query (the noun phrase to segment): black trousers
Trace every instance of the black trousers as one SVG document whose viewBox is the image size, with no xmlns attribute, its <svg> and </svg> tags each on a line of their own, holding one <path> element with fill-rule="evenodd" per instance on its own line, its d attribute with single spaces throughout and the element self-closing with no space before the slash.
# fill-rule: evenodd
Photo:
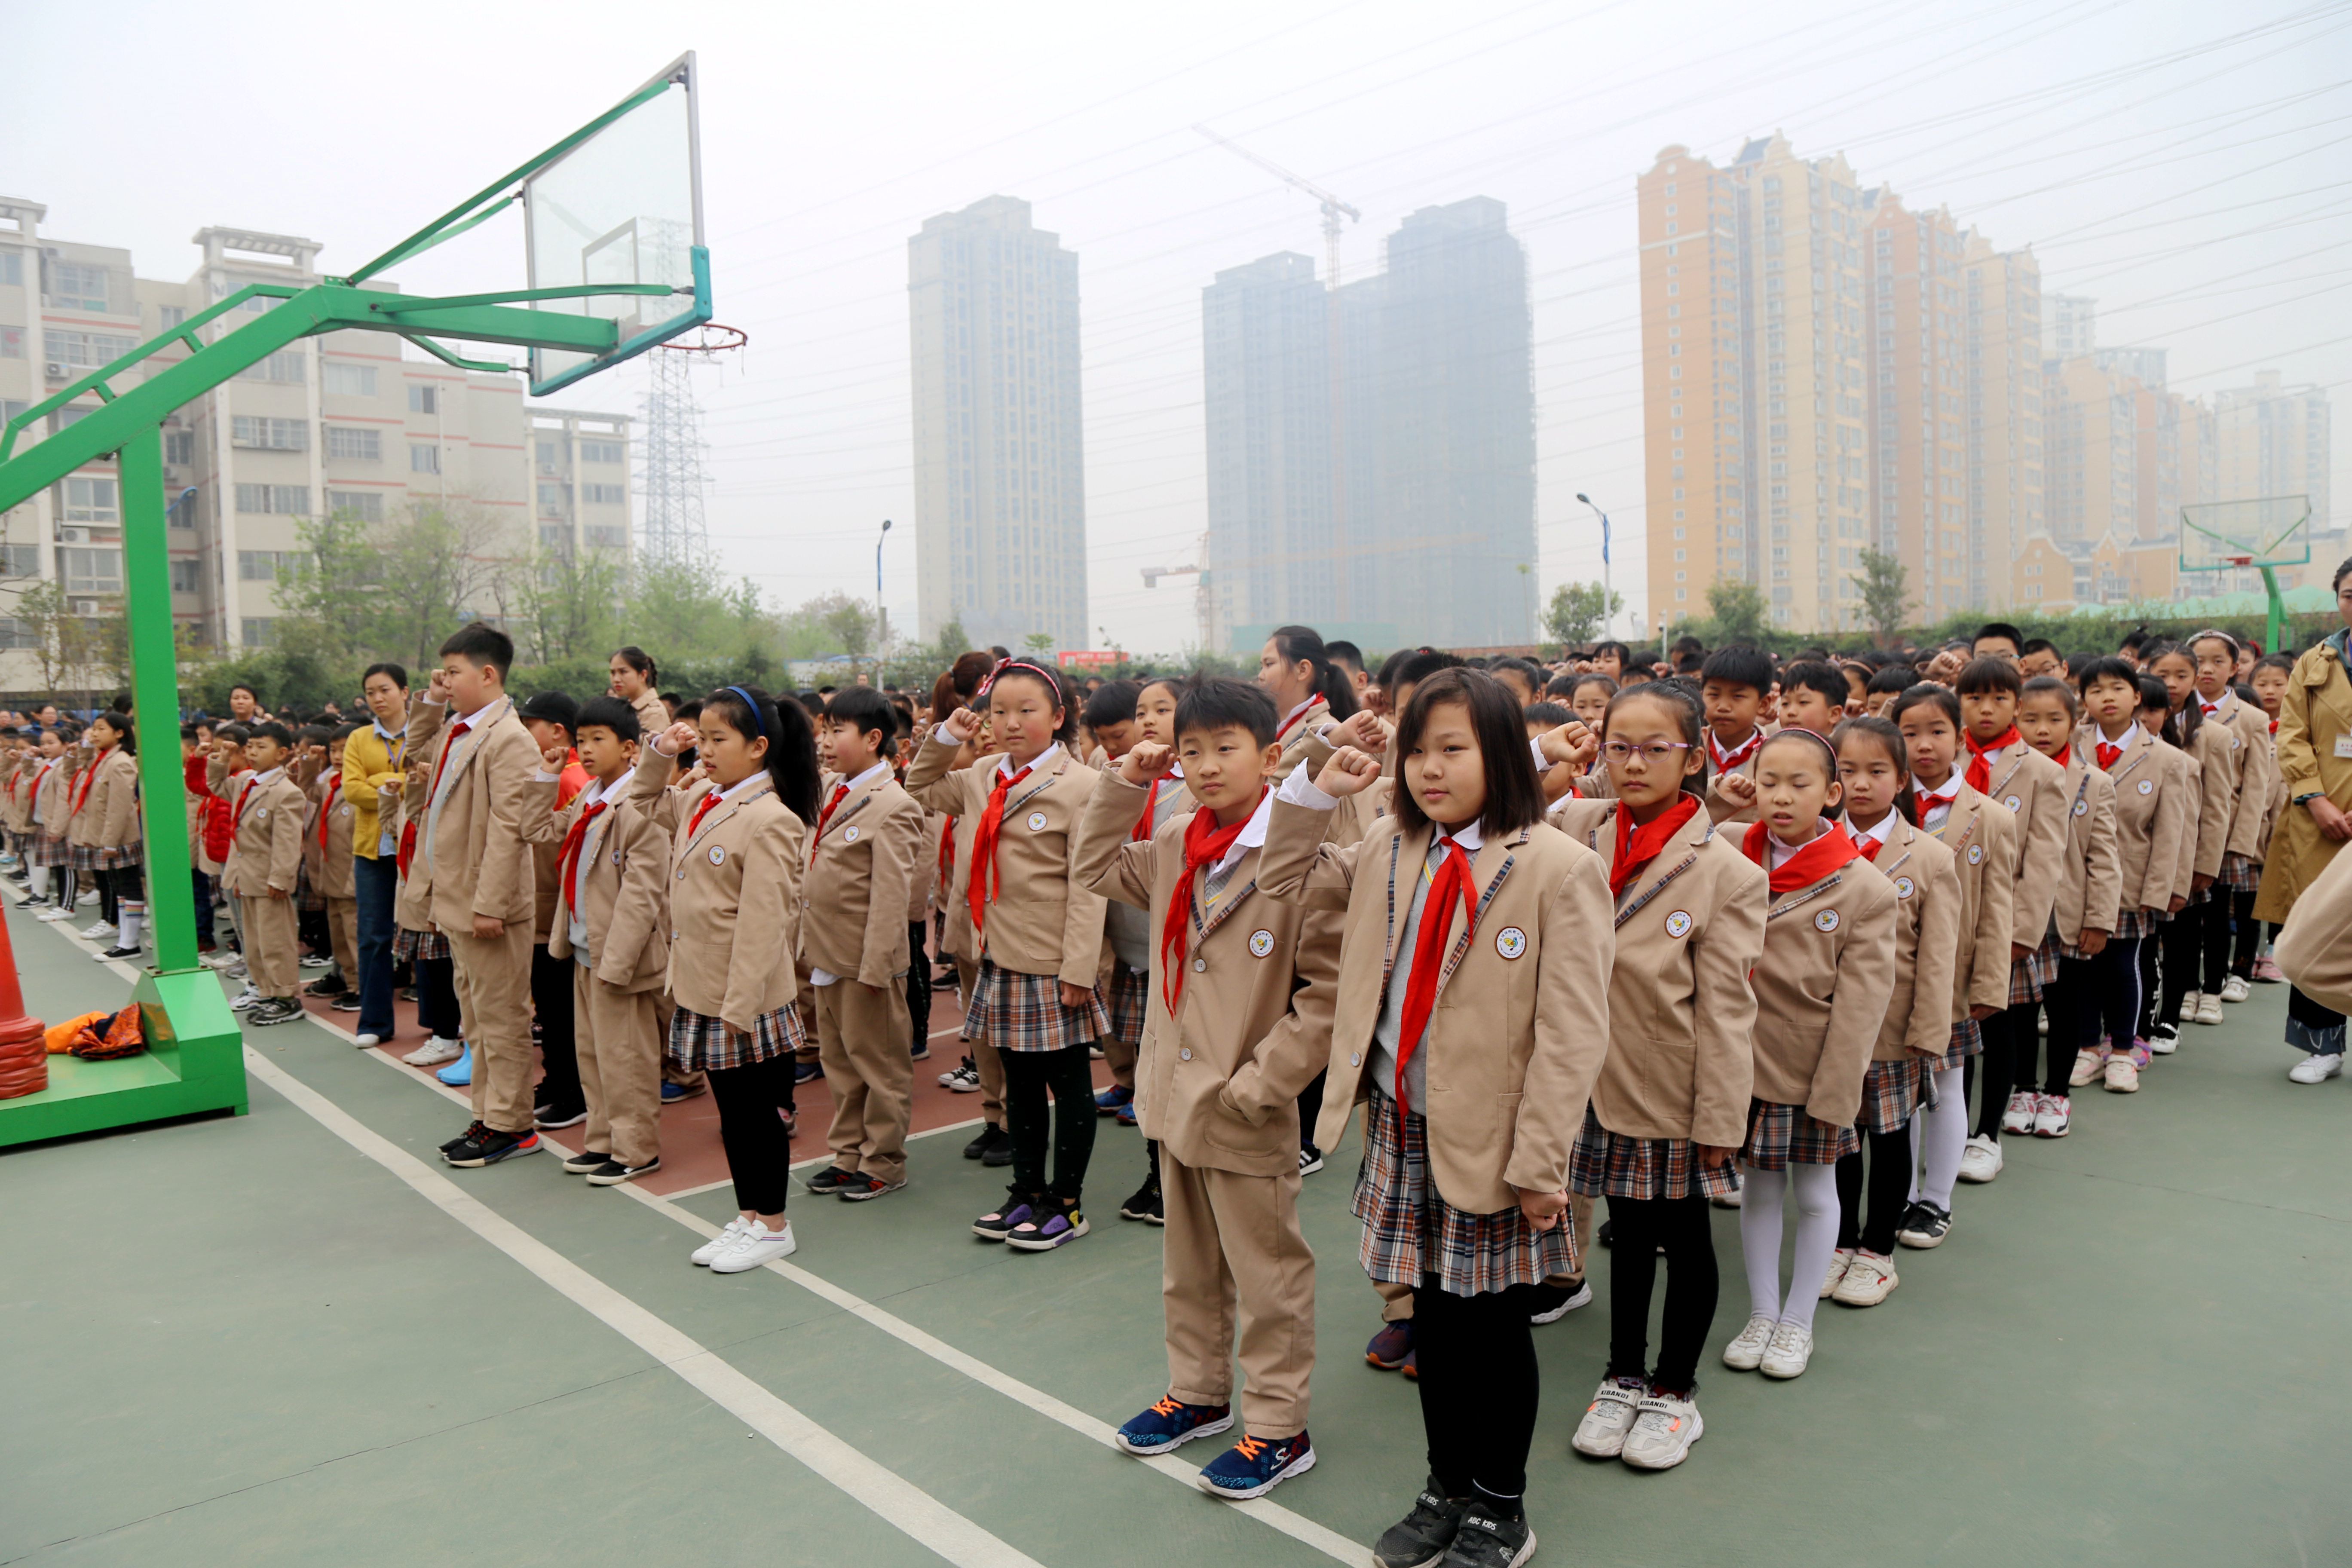
<svg viewBox="0 0 2352 1568">
<path fill-rule="evenodd" d="M 1530 1328 L 1532 1287 L 1519 1286 L 1467 1298 L 1443 1290 L 1433 1275 L 1413 1290 L 1415 1368 L 1432 1476 L 1446 1497 L 1467 1498 L 1475 1488 L 1498 1499 L 1517 1498 L 1526 1491 L 1526 1467 L 1538 1411 L 1539 1374 Z"/>
<path fill-rule="evenodd" d="M 932 986 L 929 962 L 925 953 L 926 921 L 909 922 L 909 962 L 905 979 L 911 1026 L 910 1051 L 920 1048 L 927 1043 L 929 1031 Z"/>
<path fill-rule="evenodd" d="M 1840 1159 L 1834 1169 L 1841 1211 L 1837 1247 L 1842 1249 L 1862 1248 L 1882 1257 L 1892 1257 L 1900 1217 L 1906 1206 L 1914 1160 L 1908 1123 L 1892 1132 L 1864 1131 L 1861 1149 Z M 1868 1211 L 1864 1218 L 1865 1190 Z"/>
<path fill-rule="evenodd" d="M 782 1114 L 790 1107 L 795 1059 L 790 1053 L 740 1068 L 710 1070 L 707 1075 L 719 1117 L 721 1137 L 739 1209 L 754 1214 L 779 1214 L 786 1209 L 792 1142 Z"/>
<path fill-rule="evenodd" d="M 2096 960 L 2060 959 L 2057 981 L 2044 990 L 2049 1026 L 2047 1037 L 2038 1040 L 2031 1031 L 2022 1036 L 2021 1063 L 2016 1076 L 2020 1086 L 2031 1089 L 2035 1085 L 2034 1049 L 2039 1042 L 2046 1060 L 2039 1083 L 2042 1093 L 2063 1096 L 2071 1094 L 2070 1076 L 2076 1051 L 2095 1043 L 2100 1032 L 2100 986 L 2121 984 L 2126 994 L 2117 1002 L 2127 1003 L 2117 1016 L 2127 1023 L 2137 1011 L 2137 978 L 2136 962 L 2116 963 L 2113 957 L 2119 944 L 2111 941 Z"/>
<path fill-rule="evenodd" d="M 2252 919 L 2252 910 L 2257 892 L 2253 890 L 2233 890 L 2229 894 L 2232 926 L 2232 949 L 2227 970 L 2242 980 L 2251 982 L 2254 964 L 2263 937 L 2263 923 Z"/>
<path fill-rule="evenodd" d="M 2001 1119 L 2011 1094 L 2021 1081 L 2031 1085 L 2039 1004 L 2027 1004 L 2010 1007 L 1981 1024 L 1984 1050 L 1967 1063 L 1969 1079 L 1980 1086 L 1977 1134 L 1999 1141 Z"/>
<path fill-rule="evenodd" d="M 446 957 L 435 959 L 417 958 L 414 964 L 416 989 L 418 1022 L 433 1036 L 446 1039 L 459 1039 L 463 1031 L 462 1016 L 454 987 L 454 960 Z"/>
<path fill-rule="evenodd" d="M 1645 1377 L 1659 1390 L 1685 1394 L 1696 1386 L 1696 1368 L 1717 1308 L 1719 1282 L 1707 1197 L 1696 1193 L 1678 1199 L 1639 1200 L 1612 1197 L 1607 1201 L 1612 1226 L 1610 1376 Z M 1647 1327 L 1660 1247 L 1664 1247 L 1668 1274 L 1658 1358 L 1654 1374 L 1647 1367 Z"/>
<path fill-rule="evenodd" d="M 576 960 L 552 958 L 545 942 L 533 947 L 530 985 L 535 1014 L 541 1026 L 539 1042 L 544 1073 L 535 1094 L 534 1104 L 551 1106 L 568 1114 L 585 1108 L 577 1066 L 573 979 Z"/>
<path fill-rule="evenodd" d="M 2231 969 L 2236 899 L 2246 897 L 2250 911 L 2252 895 L 2240 895 L 2217 884 L 2206 904 L 2200 906 L 2204 915 L 2200 934 L 2200 990 L 2218 994 Z M 2251 973 L 2252 950 L 2247 954 L 2248 973 Z"/>
<path fill-rule="evenodd" d="M 2158 1023 L 2176 1021 L 2186 992 L 2199 987 L 2206 920 L 2214 901 L 2209 893 L 2207 901 L 2186 904 L 2162 930 L 2159 970 L 2162 980 Z M 2218 975 L 2213 989 L 2220 989 Z"/>
<path fill-rule="evenodd" d="M 1005 1075 L 1005 1128 L 1013 1144 L 1013 1185 L 1026 1196 L 1052 1196 L 1072 1205 L 1080 1199 L 1095 1139 L 1097 1117 L 1087 1047 L 1079 1045 L 1051 1051 L 999 1051 Z M 1053 1150 L 1053 1180 L 1047 1182 L 1046 1157 L 1049 1127 Z"/>
<path fill-rule="evenodd" d="M 195 928 L 200 952 L 213 952 L 216 946 L 212 878 L 200 870 L 191 870 L 192 892 Z"/>
<path fill-rule="evenodd" d="M 1318 1072 L 1299 1095 L 1297 1101 L 1302 1144 L 1312 1146 L 1317 1124 L 1321 1111 L 1327 1072 Z"/>
</svg>

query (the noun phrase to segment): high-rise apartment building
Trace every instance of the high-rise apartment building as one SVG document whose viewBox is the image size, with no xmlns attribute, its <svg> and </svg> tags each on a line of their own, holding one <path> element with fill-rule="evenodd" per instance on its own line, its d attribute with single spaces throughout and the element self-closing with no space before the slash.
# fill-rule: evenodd
<svg viewBox="0 0 2352 1568">
<path fill-rule="evenodd" d="M 1963 258 L 1969 386 L 1969 599 L 1970 605 L 1999 608 L 2013 602 L 2011 565 L 2028 539 L 2045 531 L 2042 300 L 2038 263 L 2030 249 L 2000 252 L 1981 236 L 1969 235 Z"/>
<path fill-rule="evenodd" d="M 301 340 L 175 412 L 163 438 L 173 613 L 197 645 L 231 649 L 267 646 L 280 614 L 277 588 L 310 521 L 335 514 L 370 524 L 394 522 L 417 509 L 438 509 L 462 520 L 476 547 L 521 564 L 536 545 L 625 551 L 630 542 L 629 421 L 624 416 L 526 409 L 522 379 L 404 359 L 389 334 L 346 331 Z M 0 416 L 9 417 L 254 282 L 301 287 L 318 280 L 315 241 L 217 226 L 198 231 L 199 266 L 184 283 L 137 278 L 129 251 L 61 239 L 40 231 L 47 211 L 40 203 L 0 199 Z M 51 579 L 89 616 L 113 613 L 122 590 L 121 498 L 113 463 L 95 462 L 5 515 L 0 604 L 0 689 L 23 691 L 35 686 L 27 627 L 6 611 L 26 590 Z M 39 435 L 61 428 L 99 405 L 91 396 L 51 416 Z M 157 373 L 187 357 L 174 343 L 143 363 Z M 206 330 L 215 337 L 236 325 L 242 310 Z M 272 302 L 258 297 L 243 308 L 258 313 Z"/>
<path fill-rule="evenodd" d="M 1903 562 L 1920 613 L 1932 620 L 1982 602 L 1980 545 L 1971 527 L 1969 327 L 1965 237 L 1946 210 L 1913 213 L 1892 192 L 1883 188 L 1869 193 L 1874 376 L 1875 547 Z"/>
<path fill-rule="evenodd" d="M 930 217 L 908 244 L 920 636 L 929 639 L 954 619 L 976 643 L 1017 646 L 1041 633 L 1063 649 L 1087 647 L 1088 632 L 1076 256 L 1034 225 L 1026 201 L 992 195 L 960 211 Z"/>
<path fill-rule="evenodd" d="M 2242 499 L 2303 494 L 2309 498 L 2314 533 L 2334 533 L 2344 527 L 2333 515 L 2331 468 L 2332 413 L 2326 389 L 2315 385 L 2287 386 L 2277 371 L 2258 372 L 2254 385 L 2221 392 L 2213 397 L 2216 499 Z"/>
<path fill-rule="evenodd" d="M 1285 253 L 1221 273 L 1202 295 L 1212 584 L 1221 635 L 1233 648 L 1254 649 L 1274 626 L 1298 621 L 1376 648 L 1416 641 L 1453 647 L 1515 646 L 1531 638 L 1536 616 L 1532 336 L 1524 249 L 1508 230 L 1504 203 L 1478 196 L 1412 213 L 1387 241 L 1385 271 L 1342 287 L 1334 322 L 1328 291 L 1307 258 Z"/>
<path fill-rule="evenodd" d="M 2045 317 L 2048 337 L 2045 347 L 2049 357 L 2061 360 L 2091 355 L 2095 350 L 2096 322 L 2095 300 L 2082 296 L 2053 294 L 2047 297 Z"/>
<path fill-rule="evenodd" d="M 2138 537 L 2139 383 L 2126 373 L 2104 367 L 2094 354 L 2051 363 L 2044 372 L 2044 406 L 2048 430 L 2047 500 L 2050 535 L 2062 544 L 2095 545 L 2111 532 L 2122 538 Z"/>
</svg>

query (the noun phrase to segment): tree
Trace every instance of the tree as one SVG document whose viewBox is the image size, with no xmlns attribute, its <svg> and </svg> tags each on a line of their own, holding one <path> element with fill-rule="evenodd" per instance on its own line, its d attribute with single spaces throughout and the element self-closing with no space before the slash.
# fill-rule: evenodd
<svg viewBox="0 0 2352 1568">
<path fill-rule="evenodd" d="M 536 658 L 543 663 L 590 658 L 607 652 L 620 638 L 613 635 L 614 612 L 621 607 L 621 573 L 614 558 L 604 551 L 556 548 L 541 550 L 518 578 L 517 600 L 522 619 L 530 631 Z"/>
<path fill-rule="evenodd" d="M 60 692 L 67 674 L 68 608 L 61 581 L 49 578 L 23 592 L 13 612 L 33 640 L 30 650 L 40 671 L 43 692 L 51 696 Z"/>
<path fill-rule="evenodd" d="M 1864 615 L 1873 630 L 1874 642 L 1882 647 L 1892 644 L 1908 613 L 1907 570 L 1898 558 L 1865 547 L 1860 553 L 1863 573 L 1849 579 L 1856 584 L 1864 603 Z"/>
<path fill-rule="evenodd" d="M 344 509 L 320 520 L 301 519 L 295 525 L 302 550 L 280 553 L 273 601 L 287 615 L 280 619 L 311 622 L 309 642 L 321 658 L 351 663 L 372 648 L 383 604 L 377 589 L 383 580 L 383 550 L 355 513 Z M 296 633 L 296 627 L 281 624 L 278 630 L 281 637 Z"/>
<path fill-rule="evenodd" d="M 1054 648 L 1056 640 L 1052 634 L 1045 632 L 1034 632 L 1024 637 L 1023 646 L 1030 654 L 1041 656 Z"/>
<path fill-rule="evenodd" d="M 1597 583 L 1564 584 L 1556 588 L 1545 618 L 1546 630 L 1553 640 L 1570 646 L 1589 643 L 1600 627 L 1622 609 L 1623 599 Z"/>
<path fill-rule="evenodd" d="M 414 503 L 404 516 L 376 535 L 382 577 L 371 588 L 375 648 L 402 658 L 413 669 L 425 667 L 448 634 L 474 616 L 477 603 L 505 563 L 491 552 L 497 541 L 497 525 L 471 506 Z"/>
<path fill-rule="evenodd" d="M 875 616 L 871 605 L 862 600 L 842 595 L 822 615 L 821 625 L 840 651 L 848 655 L 854 663 L 871 651 L 876 626 Z"/>
<path fill-rule="evenodd" d="M 1717 646 L 1746 645 L 1762 647 L 1767 623 L 1767 605 L 1762 590 L 1751 583 L 1727 578 L 1718 580 L 1708 588 L 1708 599 Z"/>
</svg>

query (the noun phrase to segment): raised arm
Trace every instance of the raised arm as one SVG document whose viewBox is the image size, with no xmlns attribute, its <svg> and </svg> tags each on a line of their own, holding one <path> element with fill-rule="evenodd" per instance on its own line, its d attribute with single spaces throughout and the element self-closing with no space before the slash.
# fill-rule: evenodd
<svg viewBox="0 0 2352 1568">
<path fill-rule="evenodd" d="M 1328 842 L 1329 824 L 1340 800 L 1300 772 L 1293 772 L 1277 792 L 1258 869 L 1258 889 L 1281 901 L 1325 910 L 1344 911 L 1349 902 L 1356 862 L 1365 839 L 1342 847 Z M 1349 750 L 1338 754 L 1325 771 L 1325 778 L 1355 784 L 1359 791 L 1378 776 L 1378 764 L 1366 755 Z"/>
<path fill-rule="evenodd" d="M 1083 812 L 1074 839 L 1071 858 L 1072 883 L 1101 897 L 1149 911 L 1151 903 L 1153 844 L 1150 838 L 1133 841 L 1132 832 L 1149 809 L 1150 786 L 1131 784 L 1114 772 L 1099 780 Z M 1181 788 L 1173 778 L 1162 778 L 1162 788 Z"/>
</svg>

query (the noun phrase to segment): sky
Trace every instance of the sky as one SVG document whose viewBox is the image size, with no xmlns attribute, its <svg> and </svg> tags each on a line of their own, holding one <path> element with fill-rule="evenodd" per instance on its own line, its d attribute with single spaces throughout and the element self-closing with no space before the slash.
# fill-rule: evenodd
<svg viewBox="0 0 2352 1568">
<path fill-rule="evenodd" d="M 2224 8 L 2165 0 L 1939 0 L 1898 4 L 1458 0 L 1444 7 L 1384 0 L 1194 0 L 1183 6 L 900 3 L 888 6 L 405 4 L 397 14 L 218 0 L 197 10 L 123 0 L 100 42 L 70 6 L 27 7 L 0 25 L 20 69 L 0 101 L 0 193 L 47 203 L 46 233 L 129 248 L 142 277 L 182 278 L 196 266 L 195 230 L 225 224 L 323 240 L 322 269 L 351 268 L 610 105 L 683 51 L 698 51 L 704 198 L 717 318 L 749 333 L 742 353 L 699 370 L 714 552 L 786 606 L 834 590 L 870 596 L 880 521 L 896 521 L 882 558 L 893 627 L 912 628 L 915 599 L 906 242 L 925 218 L 996 193 L 1022 197 L 1079 258 L 1091 620 L 1099 645 L 1169 653 L 1197 641 L 1188 579 L 1144 587 L 1141 568 L 1192 563 L 1206 518 L 1199 292 L 1218 271 L 1282 249 L 1323 255 L 1316 204 L 1194 130 L 1206 125 L 1360 208 L 1342 244 L 1342 279 L 1379 268 L 1384 239 L 1416 208 L 1481 195 L 1501 200 L 1528 252 L 1537 396 L 1539 588 L 1601 576 L 1599 533 L 1580 490 L 1613 516 L 1615 584 L 1643 610 L 1634 178 L 1669 143 L 1725 162 L 1746 137 L 1781 131 L 1805 157 L 1843 153 L 1862 178 L 2040 257 L 2045 290 L 2096 298 L 2101 344 L 2167 347 L 2174 388 L 2195 395 L 2251 383 L 2257 369 L 2352 393 L 2352 0 L 2258 0 Z M 521 286 L 520 225 L 501 219 L 392 274 L 412 292 Z M 636 412 L 645 375 L 625 365 L 553 398 L 562 405 Z"/>
</svg>

